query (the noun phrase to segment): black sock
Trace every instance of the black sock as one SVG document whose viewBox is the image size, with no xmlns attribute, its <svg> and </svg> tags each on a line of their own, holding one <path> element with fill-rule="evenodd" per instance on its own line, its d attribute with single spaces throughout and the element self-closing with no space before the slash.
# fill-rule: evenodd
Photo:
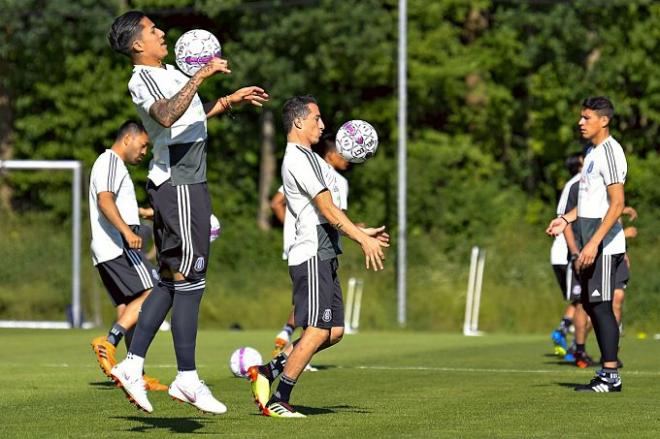
<svg viewBox="0 0 660 439">
<path fill-rule="evenodd" d="M 565 334 L 569 332 L 570 327 L 572 324 L 572 319 L 568 318 L 563 318 L 561 322 L 560 321 L 559 329 L 561 332 Z"/>
<path fill-rule="evenodd" d="M 200 304 L 205 287 L 205 279 L 193 281 L 174 281 L 174 294 L 171 317 L 171 327 L 174 344 L 174 348 L 177 361 L 177 367 L 179 371 L 191 371 L 196 370 L 195 357 L 196 343 L 196 339 L 198 327 L 198 320 Z"/>
<path fill-rule="evenodd" d="M 109 332 L 107 337 L 108 341 L 116 347 L 119 343 L 127 331 L 124 327 L 116 323 L 115 323 Z"/>
<path fill-rule="evenodd" d="M 291 392 L 293 388 L 297 381 L 290 378 L 283 374 L 282 375 L 280 381 L 276 390 L 271 399 L 271 401 L 276 401 L 288 403 L 289 401 Z"/>
<path fill-rule="evenodd" d="M 132 328 L 126 331 L 124 338 L 124 340 L 127 352 L 130 351 L 130 345 L 132 341 L 134 332 L 135 332 L 135 326 L 132 327 Z"/>
<path fill-rule="evenodd" d="M 270 372 L 270 376 L 273 377 L 271 381 L 277 378 L 283 371 L 289 355 L 283 352 L 277 356 L 270 361 L 267 366 Z"/>
<path fill-rule="evenodd" d="M 585 353 L 585 344 L 577 344 L 576 342 L 576 353 Z"/>
<path fill-rule="evenodd" d="M 295 326 L 291 325 L 287 323 L 283 328 L 283 330 L 287 332 L 290 337 L 295 329 Z"/>
</svg>

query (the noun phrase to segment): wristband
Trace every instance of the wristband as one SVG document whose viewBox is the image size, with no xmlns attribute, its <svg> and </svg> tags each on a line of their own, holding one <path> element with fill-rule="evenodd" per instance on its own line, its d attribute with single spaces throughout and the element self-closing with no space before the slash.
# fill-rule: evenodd
<svg viewBox="0 0 660 439">
<path fill-rule="evenodd" d="M 560 218 L 565 221 L 568 226 L 570 223 L 562 214 L 560 217 Z"/>
</svg>

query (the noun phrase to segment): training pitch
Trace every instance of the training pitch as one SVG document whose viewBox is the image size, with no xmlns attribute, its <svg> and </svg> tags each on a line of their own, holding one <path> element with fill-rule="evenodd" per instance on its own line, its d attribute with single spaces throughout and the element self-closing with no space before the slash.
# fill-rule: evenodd
<svg viewBox="0 0 660 439">
<path fill-rule="evenodd" d="M 173 433 L 180 437 L 291 438 L 401 438 L 536 437 L 605 438 L 657 438 L 660 431 L 660 340 L 637 340 L 631 334 L 622 338 L 623 392 L 619 394 L 575 394 L 572 385 L 589 381 L 595 369 L 581 370 L 561 362 L 553 355 L 549 336 L 486 335 L 482 337 L 410 332 L 369 332 L 345 336 L 343 343 L 320 354 L 313 362 L 321 371 L 303 374 L 292 394 L 292 404 L 309 417 L 290 420 L 261 417 L 252 401 L 248 382 L 232 376 L 227 365 L 232 351 L 239 346 L 252 346 L 268 357 L 276 331 L 201 331 L 198 338 L 197 362 L 200 375 L 230 411 L 222 416 L 203 415 L 192 407 L 172 401 L 165 392 L 149 393 L 155 411 L 150 415 L 137 411 L 101 373 L 88 342 L 103 331 L 0 330 L 0 437 L 76 437 L 162 437 Z M 170 332 L 159 332 L 148 355 L 146 371 L 168 385 L 176 372 Z M 599 356 L 593 339 L 587 348 L 595 358 Z M 118 349 L 118 358 L 124 358 L 123 342 Z"/>
</svg>

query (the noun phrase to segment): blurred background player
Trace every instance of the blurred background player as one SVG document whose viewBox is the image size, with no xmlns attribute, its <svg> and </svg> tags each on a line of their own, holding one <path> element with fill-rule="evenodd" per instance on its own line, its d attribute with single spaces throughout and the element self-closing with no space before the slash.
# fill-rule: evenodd
<svg viewBox="0 0 660 439">
<path fill-rule="evenodd" d="M 341 156 L 337 150 L 335 145 L 334 136 L 326 132 L 318 143 L 312 146 L 312 150 L 320 156 L 332 167 L 339 191 L 339 207 L 345 212 L 348 207 L 348 195 L 349 189 L 348 180 L 338 171 L 346 171 L 351 164 Z M 284 226 L 284 243 L 283 260 L 287 259 L 287 249 L 294 237 L 295 231 L 295 227 L 293 223 L 285 223 L 286 201 L 284 194 L 284 188 L 281 186 L 271 200 L 271 207 L 276 217 Z M 275 357 L 290 343 L 292 334 L 295 329 L 294 309 L 292 308 L 286 323 L 281 330 L 276 336 L 272 356 Z M 308 363 L 305 370 L 310 371 L 318 370 Z"/>
<path fill-rule="evenodd" d="M 267 365 L 251 367 L 248 371 L 255 401 L 263 415 L 274 417 L 305 417 L 289 405 L 290 395 L 299 377 L 314 354 L 339 342 L 344 333 L 344 314 L 341 287 L 337 272 L 338 266 L 337 258 L 341 253 L 339 233 L 343 233 L 360 244 L 365 255 L 367 269 L 379 270 L 383 268 L 383 247 L 389 246 L 389 238 L 383 228 L 358 228 L 339 208 L 339 189 L 333 168 L 310 148 L 320 140 L 324 127 L 317 101 L 312 96 L 299 96 L 287 100 L 283 109 L 283 122 L 287 137 L 287 145 L 281 171 L 287 206 L 285 224 L 290 221 L 296 223 L 294 239 L 286 250 L 292 282 L 296 325 L 304 328 L 301 337 L 292 343 Z M 271 396 L 271 386 L 277 377 L 281 378 L 275 391 Z"/>
<path fill-rule="evenodd" d="M 555 237 L 551 250 L 551 265 L 559 283 L 563 298 L 569 302 L 564 312 L 558 327 L 552 332 L 551 337 L 554 344 L 554 352 L 568 361 L 574 361 L 573 355 L 568 352 L 567 335 L 571 329 L 579 305 L 580 289 L 579 282 L 571 264 L 579 252 L 575 239 L 573 225 L 565 229 L 563 233 Z M 583 153 L 575 153 L 568 157 L 565 162 L 566 167 L 572 177 L 564 186 L 557 207 L 556 216 L 560 216 L 573 209 L 577 204 L 579 183 L 583 160 Z"/>
<path fill-rule="evenodd" d="M 578 241 L 580 245 L 580 252 L 575 264 L 581 283 L 581 301 L 592 322 L 601 353 L 602 367 L 588 384 L 576 386 L 574 390 L 582 392 L 621 392 L 622 382 L 618 370 L 619 329 L 612 307 L 612 301 L 617 269 L 623 262 L 625 251 L 625 237 L 619 219 L 625 206 L 624 186 L 627 173 L 627 163 L 622 147 L 610 134 L 609 127 L 614 111 L 612 103 L 605 96 L 584 99 L 578 124 L 583 138 L 594 145 L 587 153 L 581 175 L 578 207 L 551 221 L 546 230 L 547 234 L 558 235 L 571 223 L 578 220 Z"/>
<path fill-rule="evenodd" d="M 203 104 L 196 91 L 204 81 L 216 75 L 231 73 L 226 59 L 213 58 L 190 78 L 172 66 L 162 63 L 168 54 L 165 34 L 141 11 L 130 11 L 115 19 L 108 34 L 108 40 L 112 49 L 129 57 L 133 65 L 133 74 L 128 84 L 132 100 L 154 145 L 147 186 L 150 204 L 154 211 L 154 232 L 161 278 L 143 305 L 127 357 L 112 369 L 111 375 L 121 386 L 130 401 L 146 412 L 154 411 L 145 391 L 141 373 L 147 352 L 158 329 L 171 308 L 171 325 L 178 372 L 168 391 L 172 398 L 191 404 L 203 412 L 218 414 L 226 412 L 226 406 L 214 398 L 210 390 L 198 376 L 195 359 L 199 309 L 204 290 L 208 266 L 211 205 L 206 176 L 207 119 L 230 109 L 232 105 L 247 102 L 260 107 L 269 97 L 264 90 L 255 86 L 242 88 L 229 95 Z"/>
<path fill-rule="evenodd" d="M 92 342 L 92 347 L 103 373 L 109 378 L 112 367 L 116 364 L 115 355 L 116 348 L 123 337 L 129 350 L 133 332 L 142 304 L 157 281 L 157 274 L 142 252 L 143 241 L 139 234 L 140 223 L 134 186 L 125 164 L 138 164 L 146 155 L 149 138 L 142 124 L 128 120 L 118 129 L 114 144 L 98 157 L 91 170 L 89 194 L 90 218 L 92 240 L 91 247 L 93 262 L 117 311 L 117 320 L 106 336 L 96 337 Z M 168 390 L 157 379 L 143 375 L 147 390 Z"/>
</svg>

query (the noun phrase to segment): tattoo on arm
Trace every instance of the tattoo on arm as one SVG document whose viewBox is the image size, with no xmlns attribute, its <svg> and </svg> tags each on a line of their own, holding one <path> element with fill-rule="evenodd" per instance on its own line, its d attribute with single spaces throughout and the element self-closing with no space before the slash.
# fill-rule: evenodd
<svg viewBox="0 0 660 439">
<path fill-rule="evenodd" d="M 201 81 L 197 78 L 193 76 L 179 92 L 169 99 L 162 99 L 155 102 L 150 108 L 149 112 L 152 118 L 164 126 L 169 127 L 184 114 L 192 101 L 199 86 Z"/>
<path fill-rule="evenodd" d="M 341 231 L 342 227 L 343 227 L 341 223 L 337 222 L 337 223 L 332 224 L 333 227 L 338 230 Z"/>
</svg>

